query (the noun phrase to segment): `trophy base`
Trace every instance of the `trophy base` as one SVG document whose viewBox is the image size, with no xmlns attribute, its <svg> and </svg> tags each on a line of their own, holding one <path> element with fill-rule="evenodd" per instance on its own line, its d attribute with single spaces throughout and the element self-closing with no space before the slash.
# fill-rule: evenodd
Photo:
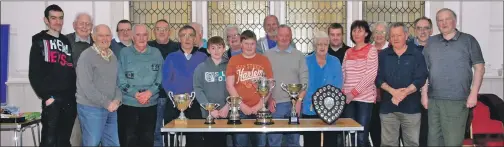
<svg viewBox="0 0 504 147">
<path fill-rule="evenodd" d="M 300 124 L 299 119 L 299 117 L 289 117 L 289 121 L 288 124 L 293 125 L 299 125 Z"/>
<path fill-rule="evenodd" d="M 204 124 L 215 124 L 215 122 L 211 121 L 213 122 L 206 122 L 205 120 Z"/>
<path fill-rule="evenodd" d="M 187 120 L 181 119 L 175 119 L 174 121 L 175 125 L 187 125 Z"/>
<path fill-rule="evenodd" d="M 275 123 L 271 121 L 270 122 L 266 121 L 266 122 L 257 121 L 253 123 L 256 125 L 272 125 Z"/>
<path fill-rule="evenodd" d="M 232 124 L 237 125 L 238 124 L 242 124 L 241 121 L 242 120 L 228 120 L 227 124 Z"/>
</svg>

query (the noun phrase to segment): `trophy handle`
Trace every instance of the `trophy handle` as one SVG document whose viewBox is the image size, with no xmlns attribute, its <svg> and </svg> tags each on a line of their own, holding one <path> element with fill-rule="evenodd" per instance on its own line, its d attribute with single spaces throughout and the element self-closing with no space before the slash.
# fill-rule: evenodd
<svg viewBox="0 0 504 147">
<path fill-rule="evenodd" d="M 230 103 L 230 100 L 229 100 L 231 96 L 227 96 L 229 97 L 226 97 L 226 102 L 229 103 Z"/>
<path fill-rule="evenodd" d="M 283 90 L 287 92 L 288 92 L 287 87 L 287 85 L 283 83 L 280 84 L 282 85 L 280 85 Z"/>
<path fill-rule="evenodd" d="M 190 99 L 189 108 L 191 108 L 191 106 L 195 98 L 195 92 L 191 92 L 190 95 Z"/>
<path fill-rule="evenodd" d="M 272 88 L 271 86 L 270 91 L 272 91 L 272 90 L 276 85 L 276 80 L 272 79 L 269 81 L 272 81 Z"/>
<path fill-rule="evenodd" d="M 215 108 L 217 108 L 221 105 L 216 103 L 215 106 Z"/>
<path fill-rule="evenodd" d="M 168 95 L 172 103 L 174 108 L 176 108 L 175 101 L 174 103 L 173 97 L 173 93 L 174 92 L 170 91 L 169 90 Z"/>
<path fill-rule="evenodd" d="M 300 90 L 306 90 L 307 86 L 307 84 L 305 82 L 302 86 L 302 89 Z"/>
</svg>

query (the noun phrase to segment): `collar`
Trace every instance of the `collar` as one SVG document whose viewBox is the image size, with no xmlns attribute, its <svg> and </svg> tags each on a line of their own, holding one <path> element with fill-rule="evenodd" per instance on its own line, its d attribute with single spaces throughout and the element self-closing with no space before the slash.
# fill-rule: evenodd
<svg viewBox="0 0 504 147">
<path fill-rule="evenodd" d="M 459 31 L 457 30 L 459 29 L 455 29 L 455 33 L 456 33 L 454 37 L 449 40 L 446 40 L 441 33 L 439 36 L 439 40 L 442 41 L 458 40 L 458 39 L 460 36 L 461 32 Z"/>
<path fill-rule="evenodd" d="M 193 47 L 193 48 L 190 54 L 194 54 L 199 48 L 200 47 Z M 180 46 L 179 50 L 182 54 L 186 54 L 185 53 L 181 47 Z"/>
<path fill-rule="evenodd" d="M 131 46 L 134 50 L 135 54 L 150 54 L 151 50 L 149 45 L 147 45 L 145 51 L 146 52 L 141 53 L 137 51 L 139 50 L 135 50 L 137 49 L 133 46 Z"/>
<path fill-rule="evenodd" d="M 406 51 L 401 55 L 413 55 L 414 51 L 414 49 L 407 45 L 405 46 L 407 46 Z M 384 50 L 383 51 L 387 53 L 389 55 L 394 55 L 398 56 L 397 55 L 393 49 L 393 47 L 389 47 Z"/>
<path fill-rule="evenodd" d="M 81 39 L 75 32 L 75 42 L 85 42 L 89 44 L 91 43 L 91 37 L 89 36 L 88 35 L 87 40 L 85 40 Z"/>
<path fill-rule="evenodd" d="M 383 46 L 383 47 L 378 50 L 383 50 L 389 47 L 389 43 L 390 42 L 386 41 Z M 375 46 L 375 42 L 374 41 L 372 45 Z"/>
<path fill-rule="evenodd" d="M 108 61 L 110 61 L 110 58 L 112 55 L 113 54 L 110 48 L 107 48 L 105 54 L 95 45 L 97 44 L 93 44 L 92 49 L 105 60 Z"/>
<path fill-rule="evenodd" d="M 415 45 L 418 46 L 420 46 L 418 39 L 419 38 L 414 37 L 416 38 L 413 40 Z"/>
<path fill-rule="evenodd" d="M 290 46 L 286 49 L 284 51 L 288 53 L 292 53 L 293 48 L 292 45 L 288 45 Z M 278 52 L 282 51 L 278 48 L 278 45 L 274 47 L 273 50 L 277 52 Z"/>
</svg>

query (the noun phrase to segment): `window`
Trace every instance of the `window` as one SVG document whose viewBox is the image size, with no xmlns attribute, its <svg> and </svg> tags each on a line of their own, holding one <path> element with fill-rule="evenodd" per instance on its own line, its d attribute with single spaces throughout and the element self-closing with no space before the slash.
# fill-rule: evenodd
<svg viewBox="0 0 504 147">
<path fill-rule="evenodd" d="M 316 1 L 286 1 L 286 23 L 292 28 L 293 34 L 293 40 L 296 44 L 297 49 L 302 51 L 304 53 L 310 53 L 313 49 L 312 41 L 313 39 L 313 32 L 317 30 L 323 31 L 327 31 L 328 26 L 332 23 L 341 23 L 344 28 L 344 37 L 346 33 L 347 13 L 346 1 L 333 1 L 335 2 L 323 1 L 318 2 Z"/>
<path fill-rule="evenodd" d="M 154 28 L 155 22 L 161 19 L 166 19 L 169 23 L 171 31 L 170 38 L 173 40 L 178 40 L 177 35 L 179 29 L 185 25 L 191 22 L 191 16 L 192 18 L 191 9 L 192 11 L 191 1 L 154 1 L 150 2 L 140 1 L 131 1 L 130 4 L 130 19 L 133 24 L 137 24 L 142 23 L 147 25 L 150 29 Z M 151 33 L 151 38 L 155 39 L 154 35 L 155 34 Z"/>
<path fill-rule="evenodd" d="M 363 19 L 367 21 L 371 24 L 380 21 L 384 21 L 389 23 L 396 22 L 403 22 L 409 29 L 410 34 L 414 34 L 414 21 L 419 18 L 425 15 L 425 1 L 363 1 Z"/>
<path fill-rule="evenodd" d="M 262 24 L 263 19 L 269 14 L 269 1 L 208 1 L 208 33 L 209 37 L 214 36 L 220 36 L 225 39 L 224 29 L 229 25 L 236 25 L 243 31 L 248 29 L 255 33 L 257 38 L 261 37 L 265 35 Z"/>
</svg>

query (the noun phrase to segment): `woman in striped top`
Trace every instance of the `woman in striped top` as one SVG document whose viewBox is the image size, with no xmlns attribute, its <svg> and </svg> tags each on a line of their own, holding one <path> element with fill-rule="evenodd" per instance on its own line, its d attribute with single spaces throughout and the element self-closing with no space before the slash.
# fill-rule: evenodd
<svg viewBox="0 0 504 147">
<path fill-rule="evenodd" d="M 355 120 L 363 126 L 364 126 L 364 131 L 358 133 L 358 146 L 369 146 L 368 136 L 369 132 L 368 124 L 370 120 L 371 112 L 376 96 L 376 86 L 374 85 L 377 73 L 378 65 L 378 56 L 376 48 L 373 45 L 369 44 L 372 33 L 367 22 L 363 20 L 355 20 L 351 26 L 351 40 L 356 45 L 347 51 L 342 65 L 343 79 L 343 91 L 347 97 L 347 104 L 344 113 L 344 117 L 351 118 Z"/>
</svg>

